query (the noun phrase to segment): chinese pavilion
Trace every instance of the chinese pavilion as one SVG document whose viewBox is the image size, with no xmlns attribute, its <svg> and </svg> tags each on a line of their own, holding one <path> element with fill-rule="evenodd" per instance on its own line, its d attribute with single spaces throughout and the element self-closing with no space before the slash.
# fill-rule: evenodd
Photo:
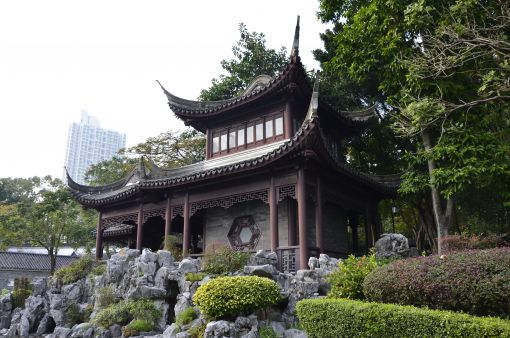
<svg viewBox="0 0 510 338">
<path fill-rule="evenodd" d="M 343 139 L 361 133 L 375 115 L 373 108 L 355 112 L 336 111 L 319 98 L 318 79 L 313 86 L 309 82 L 299 56 L 299 16 L 290 57 L 287 67 L 274 77 L 263 75 L 257 76 L 241 95 L 227 100 L 207 102 L 185 100 L 174 95 L 161 86 L 172 111 L 188 125 L 206 134 L 205 161 L 173 169 L 162 168 L 149 161 L 143 161 L 124 179 L 106 186 L 84 186 L 75 182 L 68 176 L 68 186 L 74 197 L 85 207 L 97 209 L 100 213 L 96 235 L 96 257 L 101 259 L 104 241 L 130 246 L 139 250 L 145 248 L 160 249 L 165 235 L 177 236 L 183 255 L 200 255 L 211 245 L 227 245 L 240 250 L 270 250 L 277 253 L 281 271 L 291 271 L 307 267 L 308 257 L 324 253 L 337 257 L 366 250 L 383 231 L 378 215 L 378 202 L 394 195 L 394 187 L 383 179 L 356 171 L 346 165 Z"/>
</svg>

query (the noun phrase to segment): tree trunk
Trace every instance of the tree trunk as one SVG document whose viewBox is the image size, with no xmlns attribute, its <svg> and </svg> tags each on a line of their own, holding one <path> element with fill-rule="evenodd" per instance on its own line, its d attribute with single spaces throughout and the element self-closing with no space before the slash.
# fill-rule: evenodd
<svg viewBox="0 0 510 338">
<path fill-rule="evenodd" d="M 51 248 L 48 250 L 48 254 L 50 259 L 50 274 L 53 275 L 55 271 L 56 263 L 56 255 L 53 248 Z"/>
<path fill-rule="evenodd" d="M 446 210 L 444 210 L 441 202 L 442 200 L 439 191 L 435 185 L 433 177 L 433 171 L 437 168 L 436 163 L 433 159 L 429 158 L 427 161 L 430 183 L 432 202 L 432 207 L 437 230 L 437 254 L 441 255 L 442 251 L 441 244 L 441 238 L 447 236 L 453 213 L 453 201 L 451 198 L 447 199 L 446 206 Z M 432 152 L 432 146 L 429 133 L 427 130 L 421 132 L 422 141 L 424 146 L 425 152 L 430 153 Z"/>
</svg>

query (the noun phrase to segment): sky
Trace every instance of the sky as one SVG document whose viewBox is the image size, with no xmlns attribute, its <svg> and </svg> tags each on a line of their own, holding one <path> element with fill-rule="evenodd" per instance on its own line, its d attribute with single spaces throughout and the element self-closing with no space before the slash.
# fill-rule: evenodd
<svg viewBox="0 0 510 338">
<path fill-rule="evenodd" d="M 268 47 L 278 49 L 282 46 L 291 49 L 297 15 L 301 15 L 300 26 L 300 55 L 307 69 L 316 69 L 320 66 L 313 58 L 311 51 L 324 46 L 318 35 L 327 28 L 315 18 L 319 2 L 314 0 L 204 1 L 161 1 L 99 0 L 77 1 L 1 0 L 0 5 L 0 159 L 0 177 L 62 176 L 65 157 L 68 128 L 72 122 L 79 122 L 82 109 L 101 120 L 101 127 L 126 134 L 128 147 L 167 130 L 182 130 L 184 126 L 169 109 L 166 98 L 157 84 L 158 79 L 172 94 L 189 99 L 196 99 L 201 90 L 210 87 L 211 79 L 222 73 L 220 60 L 233 58 L 231 50 L 239 39 L 238 23 L 244 22 L 249 30 L 265 33 Z"/>
</svg>

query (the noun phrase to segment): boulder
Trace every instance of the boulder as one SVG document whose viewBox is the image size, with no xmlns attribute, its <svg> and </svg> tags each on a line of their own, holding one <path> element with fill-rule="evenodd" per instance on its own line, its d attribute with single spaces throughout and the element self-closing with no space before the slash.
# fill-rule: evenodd
<svg viewBox="0 0 510 338">
<path fill-rule="evenodd" d="M 264 264 L 266 265 L 245 266 L 244 269 L 244 273 L 252 275 L 254 275 L 262 277 L 273 278 L 276 273 L 277 275 L 277 271 L 274 266 L 269 264 Z"/>
<path fill-rule="evenodd" d="M 117 324 L 111 325 L 109 329 L 113 338 L 117 338 L 122 336 L 122 329 L 121 325 Z"/>
<path fill-rule="evenodd" d="M 142 285 L 143 286 L 138 286 L 128 292 L 127 297 L 129 299 L 164 299 L 166 296 L 166 290 L 162 288 L 154 287 L 153 287 Z"/>
<path fill-rule="evenodd" d="M 72 330 L 71 328 L 61 327 L 56 327 L 53 333 L 55 338 L 67 338 L 71 336 Z"/>
<path fill-rule="evenodd" d="M 308 266 L 310 270 L 314 270 L 314 269 L 319 267 L 319 260 L 315 257 L 310 257 L 308 261 Z"/>
<path fill-rule="evenodd" d="M 181 274 L 185 274 L 190 272 L 195 273 L 199 271 L 199 261 L 194 259 L 186 258 L 185 258 L 179 263 L 178 270 Z"/>
<path fill-rule="evenodd" d="M 83 323 L 75 325 L 72 329 L 71 338 L 92 338 L 94 333 L 94 328 L 92 324 L 88 323 Z"/>
<path fill-rule="evenodd" d="M 338 263 L 342 260 L 330 257 L 326 254 L 320 254 L 318 259 L 319 267 L 325 271 L 326 271 L 330 272 L 335 270 L 338 269 Z"/>
<path fill-rule="evenodd" d="M 46 292 L 47 288 L 47 279 L 45 278 L 35 278 L 32 282 L 32 295 L 35 296 L 44 296 Z"/>
<path fill-rule="evenodd" d="M 180 331 L 180 327 L 177 324 L 173 323 L 171 325 L 167 327 L 163 333 L 163 338 L 175 338 L 177 333 L 181 332 Z"/>
<path fill-rule="evenodd" d="M 153 252 L 152 251 L 148 249 L 144 249 L 142 253 L 139 258 L 141 262 L 148 263 L 153 263 L 157 262 L 158 258 L 158 254 Z"/>
<path fill-rule="evenodd" d="M 160 250 L 156 253 L 158 254 L 158 258 L 157 260 L 159 267 L 171 268 L 173 267 L 174 259 L 172 253 L 166 250 Z"/>
<path fill-rule="evenodd" d="M 207 324 L 205 331 L 204 338 L 223 337 L 231 337 L 230 330 L 231 329 L 230 322 L 223 320 L 219 320 L 221 321 L 212 321 Z"/>
<path fill-rule="evenodd" d="M 408 240 L 404 235 L 395 233 L 385 233 L 375 242 L 376 253 L 376 257 L 379 258 L 405 257 L 409 257 L 409 244 Z"/>
<path fill-rule="evenodd" d="M 271 321 L 268 326 L 272 328 L 275 333 L 280 337 L 283 333 L 285 331 L 285 327 L 283 323 L 281 322 Z"/>
</svg>

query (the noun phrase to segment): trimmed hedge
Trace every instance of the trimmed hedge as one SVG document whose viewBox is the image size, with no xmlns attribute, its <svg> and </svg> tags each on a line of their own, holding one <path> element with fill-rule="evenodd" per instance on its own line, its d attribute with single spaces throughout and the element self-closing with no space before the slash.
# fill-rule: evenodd
<svg viewBox="0 0 510 338">
<path fill-rule="evenodd" d="M 193 297 L 194 302 L 203 314 L 213 318 L 243 314 L 247 314 L 255 310 L 262 309 L 275 304 L 281 299 L 277 284 L 273 281 L 266 278 L 254 276 L 239 276 L 235 277 L 220 277 L 209 281 L 198 288 Z"/>
<path fill-rule="evenodd" d="M 365 337 L 391 338 L 398 337 L 460 337 L 464 338 L 497 337 L 510 338 L 510 321 L 498 318 L 484 317 L 478 317 L 447 311 L 426 309 L 409 306 L 404 306 L 389 304 L 373 303 L 344 299 L 311 299 L 299 301 L 296 308 L 298 318 L 301 326 L 306 332 L 310 338 Z"/>
<path fill-rule="evenodd" d="M 497 248 L 499 249 L 465 251 L 447 255 L 442 259 L 437 256 L 422 257 L 396 261 L 372 272 L 366 276 L 363 286 L 363 291 L 367 300 L 377 302 L 419 306 L 425 306 L 437 309 L 460 311 L 475 315 L 493 315 L 505 317 L 510 316 L 510 248 Z"/>
</svg>

